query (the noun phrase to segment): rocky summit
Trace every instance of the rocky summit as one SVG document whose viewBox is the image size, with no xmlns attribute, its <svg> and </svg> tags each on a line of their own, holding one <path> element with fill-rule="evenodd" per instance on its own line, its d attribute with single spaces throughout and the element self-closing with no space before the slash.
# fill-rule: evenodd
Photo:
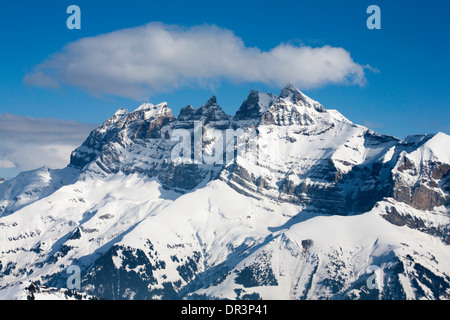
<svg viewBox="0 0 450 320">
<path fill-rule="evenodd" d="M 107 299 L 450 299 L 450 136 L 443 133 L 413 136 L 402 139 L 378 133 L 351 122 L 336 110 L 329 110 L 289 84 L 278 95 L 252 91 L 233 116 L 225 114 L 214 96 L 197 109 L 188 104 L 176 118 L 165 102 L 157 105 L 146 103 L 133 111 L 121 109 L 91 133 L 80 147 L 73 151 L 68 167 L 58 170 L 43 168 L 23 173 L 0 184 L 0 299 L 20 299 L 44 297 L 67 297 L 67 289 L 72 289 L 73 270 L 78 270 L 77 296 Z"/>
</svg>

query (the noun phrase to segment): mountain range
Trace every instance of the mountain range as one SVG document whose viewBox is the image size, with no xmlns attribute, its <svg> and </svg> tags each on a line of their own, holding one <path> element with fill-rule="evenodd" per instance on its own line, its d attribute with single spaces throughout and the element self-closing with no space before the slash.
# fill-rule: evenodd
<svg viewBox="0 0 450 320">
<path fill-rule="evenodd" d="M 450 299 L 450 136 L 443 133 L 411 136 L 402 139 L 378 133 L 350 121 L 336 110 L 327 109 L 290 84 L 277 95 L 252 90 L 234 116 L 226 115 L 213 95 L 202 107 L 186 106 L 176 118 L 166 103 L 154 105 L 146 102 L 132 112 L 122 108 L 91 133 L 80 147 L 73 151 L 69 165 L 63 169 L 41 168 L 23 173 L 0 184 L 0 299 L 73 298 L 73 291 L 67 291 L 69 268 L 75 265 L 80 271 L 80 286 L 77 291 L 78 297 L 110 299 Z"/>
</svg>

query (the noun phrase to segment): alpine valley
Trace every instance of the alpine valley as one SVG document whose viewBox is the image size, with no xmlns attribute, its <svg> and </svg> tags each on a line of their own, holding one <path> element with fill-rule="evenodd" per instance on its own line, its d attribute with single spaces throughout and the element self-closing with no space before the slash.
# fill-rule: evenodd
<svg viewBox="0 0 450 320">
<path fill-rule="evenodd" d="M 450 299 L 450 136 L 443 133 L 411 136 L 401 140 L 352 123 L 337 111 L 327 109 L 289 84 L 278 95 L 252 91 L 233 117 L 225 114 L 214 96 L 198 109 L 187 105 L 176 118 L 166 103 L 155 105 L 147 103 L 131 112 L 121 109 L 99 127 L 72 153 L 70 164 L 64 169 L 43 168 L 19 174 L 16 178 L 0 183 L 0 299 L 64 299 L 68 298 L 133 299 Z M 200 122 L 200 139 L 192 139 L 189 145 L 193 151 L 187 161 L 173 161 L 175 148 L 180 145 L 180 136 L 174 136 L 173 132 L 187 132 L 194 138 Z M 79 267 L 80 290 L 68 290 L 68 267 Z"/>
</svg>

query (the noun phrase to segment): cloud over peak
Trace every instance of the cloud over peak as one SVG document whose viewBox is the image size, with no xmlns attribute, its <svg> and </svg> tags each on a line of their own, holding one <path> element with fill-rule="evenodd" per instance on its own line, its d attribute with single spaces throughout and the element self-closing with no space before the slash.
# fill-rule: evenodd
<svg viewBox="0 0 450 320">
<path fill-rule="evenodd" d="M 55 88 L 63 84 L 79 87 L 95 95 L 107 94 L 142 99 L 154 94 L 188 86 L 213 86 L 225 80 L 237 83 L 248 82 L 257 82 L 269 85 L 282 86 L 289 82 L 301 88 L 319 87 L 329 84 L 353 84 L 360 85 L 365 82 L 364 67 L 353 61 L 349 52 L 342 48 L 327 46 L 316 48 L 286 44 L 281 44 L 268 51 L 263 51 L 255 47 L 247 47 L 242 40 L 231 31 L 212 25 L 193 26 L 188 28 L 160 23 L 150 23 L 143 26 L 115 31 L 110 33 L 82 39 L 71 43 L 35 67 L 34 71 L 25 76 L 24 80 L 27 85 Z"/>
</svg>

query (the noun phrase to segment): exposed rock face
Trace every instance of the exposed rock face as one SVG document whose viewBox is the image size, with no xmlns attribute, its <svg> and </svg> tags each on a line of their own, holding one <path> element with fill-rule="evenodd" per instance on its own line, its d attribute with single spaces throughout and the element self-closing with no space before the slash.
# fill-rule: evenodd
<svg viewBox="0 0 450 320">
<path fill-rule="evenodd" d="M 141 173 L 151 177 L 158 177 L 165 187 L 180 191 L 192 190 L 208 176 L 217 175 L 217 167 L 214 163 L 210 166 L 191 164 L 175 165 L 172 161 L 172 150 L 179 141 L 171 140 L 171 133 L 177 129 L 183 129 L 189 132 L 190 136 L 194 136 L 195 121 L 200 122 L 202 143 L 201 149 L 203 150 L 208 142 L 207 133 L 207 128 L 220 130 L 230 127 L 229 118 L 223 111 L 217 103 L 216 97 L 212 97 L 206 104 L 197 109 L 189 106 L 182 109 L 177 120 L 165 102 L 156 106 L 149 104 L 144 104 L 134 111 L 129 113 L 124 109 L 119 110 L 99 128 L 93 131 L 83 145 L 72 153 L 71 160 L 71 166 L 81 169 L 88 165 L 93 171 L 97 168 L 106 173 L 114 173 L 123 172 L 127 174 Z M 194 142 L 192 138 L 190 143 L 194 151 Z M 194 160 L 194 152 L 190 157 Z"/>
<path fill-rule="evenodd" d="M 399 176 L 395 183 L 394 190 L 394 198 L 399 201 L 404 202 L 415 208 L 423 210 L 430 210 L 435 207 L 449 204 L 449 194 L 443 191 L 442 186 L 447 185 L 450 178 L 450 165 L 445 163 L 433 162 L 426 162 L 419 165 L 415 164 L 405 156 L 397 168 Z M 405 176 L 415 180 L 417 182 L 412 185 L 405 181 Z"/>
<path fill-rule="evenodd" d="M 188 121 L 193 120 L 196 116 L 196 110 L 193 106 L 189 105 L 184 108 L 181 109 L 178 118 L 179 121 Z"/>
<path fill-rule="evenodd" d="M 418 230 L 422 232 L 426 233 L 438 238 L 442 239 L 442 241 L 448 245 L 450 245 L 450 229 L 448 224 L 436 224 L 427 220 L 427 218 L 422 216 L 417 216 L 414 211 L 408 210 L 402 210 L 400 213 L 395 206 L 390 206 L 386 208 L 386 213 L 381 216 L 391 223 L 397 226 L 406 226 L 412 229 Z"/>
<path fill-rule="evenodd" d="M 159 179 L 165 187 L 169 188 L 183 192 L 185 190 L 192 190 L 202 182 L 205 178 L 209 172 L 208 170 L 203 170 L 194 164 L 190 164 L 174 165 L 170 163 L 165 166 L 161 167 L 162 171 L 159 172 L 158 177 Z"/>
<path fill-rule="evenodd" d="M 311 99 L 294 87 L 289 85 L 284 88 L 278 98 L 262 116 L 261 123 L 265 125 L 292 126 L 290 125 L 309 126 L 315 125 L 318 122 L 323 122 L 326 117 L 323 117 L 319 114 L 325 112 L 325 110 L 321 104 Z M 327 124 L 331 126 L 332 122 Z"/>
<path fill-rule="evenodd" d="M 435 153 L 435 145 L 440 142 L 445 143 L 446 136 L 441 133 L 433 137 L 428 136 L 422 137 L 414 137 L 415 143 L 409 142 L 404 145 L 410 148 L 415 145 L 416 149 L 405 151 L 400 154 L 398 162 L 393 171 L 395 181 L 394 190 L 394 199 L 408 204 L 415 208 L 423 210 L 431 210 L 435 207 L 444 206 L 448 206 L 450 197 L 449 196 L 447 187 L 449 183 L 450 175 L 450 165 L 439 160 Z"/>
<path fill-rule="evenodd" d="M 136 140 L 160 138 L 163 131 L 162 128 L 175 119 L 171 111 L 165 103 L 155 106 L 151 104 L 144 104 L 134 111 L 130 113 L 125 109 L 120 109 L 109 119 L 98 128 L 92 132 L 82 145 L 71 154 L 71 165 L 80 169 L 91 163 L 105 151 L 108 152 L 108 148 L 110 149 L 112 144 L 116 143 L 125 147 Z"/>
<path fill-rule="evenodd" d="M 215 95 L 208 100 L 206 104 L 197 109 L 194 108 L 190 105 L 182 109 L 178 118 L 179 121 L 201 121 L 204 125 L 213 124 L 217 127 L 222 127 L 226 128 L 229 124 L 229 118 L 221 108 L 218 104 Z"/>
<path fill-rule="evenodd" d="M 297 105 L 303 105 L 309 108 L 313 108 L 316 112 L 325 112 L 324 107 L 319 103 L 311 99 L 305 95 L 299 90 L 289 83 L 281 92 L 280 96 L 278 101 L 283 100 L 287 103 L 291 102 L 292 104 Z"/>
<path fill-rule="evenodd" d="M 65 288 L 67 277 L 66 268 L 73 264 L 81 267 L 83 289 L 92 296 L 109 299 L 172 299 L 217 298 L 238 299 L 267 298 L 312 299 L 450 299 L 450 271 L 448 247 L 450 243 L 450 171 L 449 136 L 442 134 L 407 137 L 403 140 L 380 134 L 352 123 L 335 110 L 328 110 L 289 84 L 278 96 L 252 91 L 233 117 L 225 115 L 214 96 L 198 109 L 191 106 L 183 107 L 177 119 L 166 104 L 144 104 L 132 112 L 121 109 L 92 133 L 80 147 L 73 152 L 70 166 L 62 170 L 38 169 L 0 184 L 0 296 L 15 283 L 38 281 L 54 288 Z M 375 266 L 383 269 L 377 289 L 370 288 L 369 281 Z M 183 154 L 183 161 L 174 160 Z"/>
<path fill-rule="evenodd" d="M 261 93 L 257 91 L 252 90 L 247 99 L 243 103 L 236 113 L 234 120 L 256 120 L 260 119 L 261 115 L 267 111 L 275 102 L 278 99 L 275 95 L 267 93 Z"/>
<path fill-rule="evenodd" d="M 408 157 L 408 152 L 414 152 L 429 140 L 432 136 L 417 136 L 401 141 L 392 137 L 378 134 L 352 123 L 336 112 L 325 110 L 321 104 L 309 98 L 293 86 L 289 85 L 281 91 L 280 96 L 252 91 L 232 119 L 220 108 L 214 95 L 204 105 L 197 109 L 189 105 L 182 109 L 176 120 L 166 103 L 158 105 L 145 104 L 130 113 L 122 109 L 91 134 L 81 147 L 72 154 L 71 165 L 80 168 L 95 163 L 101 170 L 111 173 L 124 172 L 128 174 L 135 172 L 158 177 L 165 187 L 180 190 L 192 190 L 207 177 L 219 177 L 224 181 L 229 181 L 233 188 L 247 194 L 254 193 L 285 201 L 315 207 L 326 212 L 342 214 L 365 212 L 385 197 L 390 197 L 422 210 L 429 210 L 449 203 L 448 189 L 450 164 L 433 161 L 416 163 Z M 215 139 L 215 130 L 242 129 L 240 150 L 245 150 L 243 157 L 238 154 L 232 165 L 217 163 L 209 165 L 188 164 L 181 166 L 171 163 L 171 152 L 176 142 L 171 140 L 171 132 L 176 129 L 186 129 L 194 136 L 194 122 L 201 123 L 201 152 L 209 152 L 222 141 Z M 250 171 L 241 162 L 250 158 L 257 161 Z M 143 152 L 139 146 L 147 146 L 146 161 L 140 161 L 137 153 Z M 126 153 L 136 154 L 130 164 L 126 159 Z M 286 165 L 286 156 L 293 160 L 290 165 Z M 386 160 L 386 151 L 392 152 L 391 158 Z M 195 143 L 192 138 L 191 146 L 193 152 Z M 274 126 L 282 127 L 274 131 Z"/>
</svg>

